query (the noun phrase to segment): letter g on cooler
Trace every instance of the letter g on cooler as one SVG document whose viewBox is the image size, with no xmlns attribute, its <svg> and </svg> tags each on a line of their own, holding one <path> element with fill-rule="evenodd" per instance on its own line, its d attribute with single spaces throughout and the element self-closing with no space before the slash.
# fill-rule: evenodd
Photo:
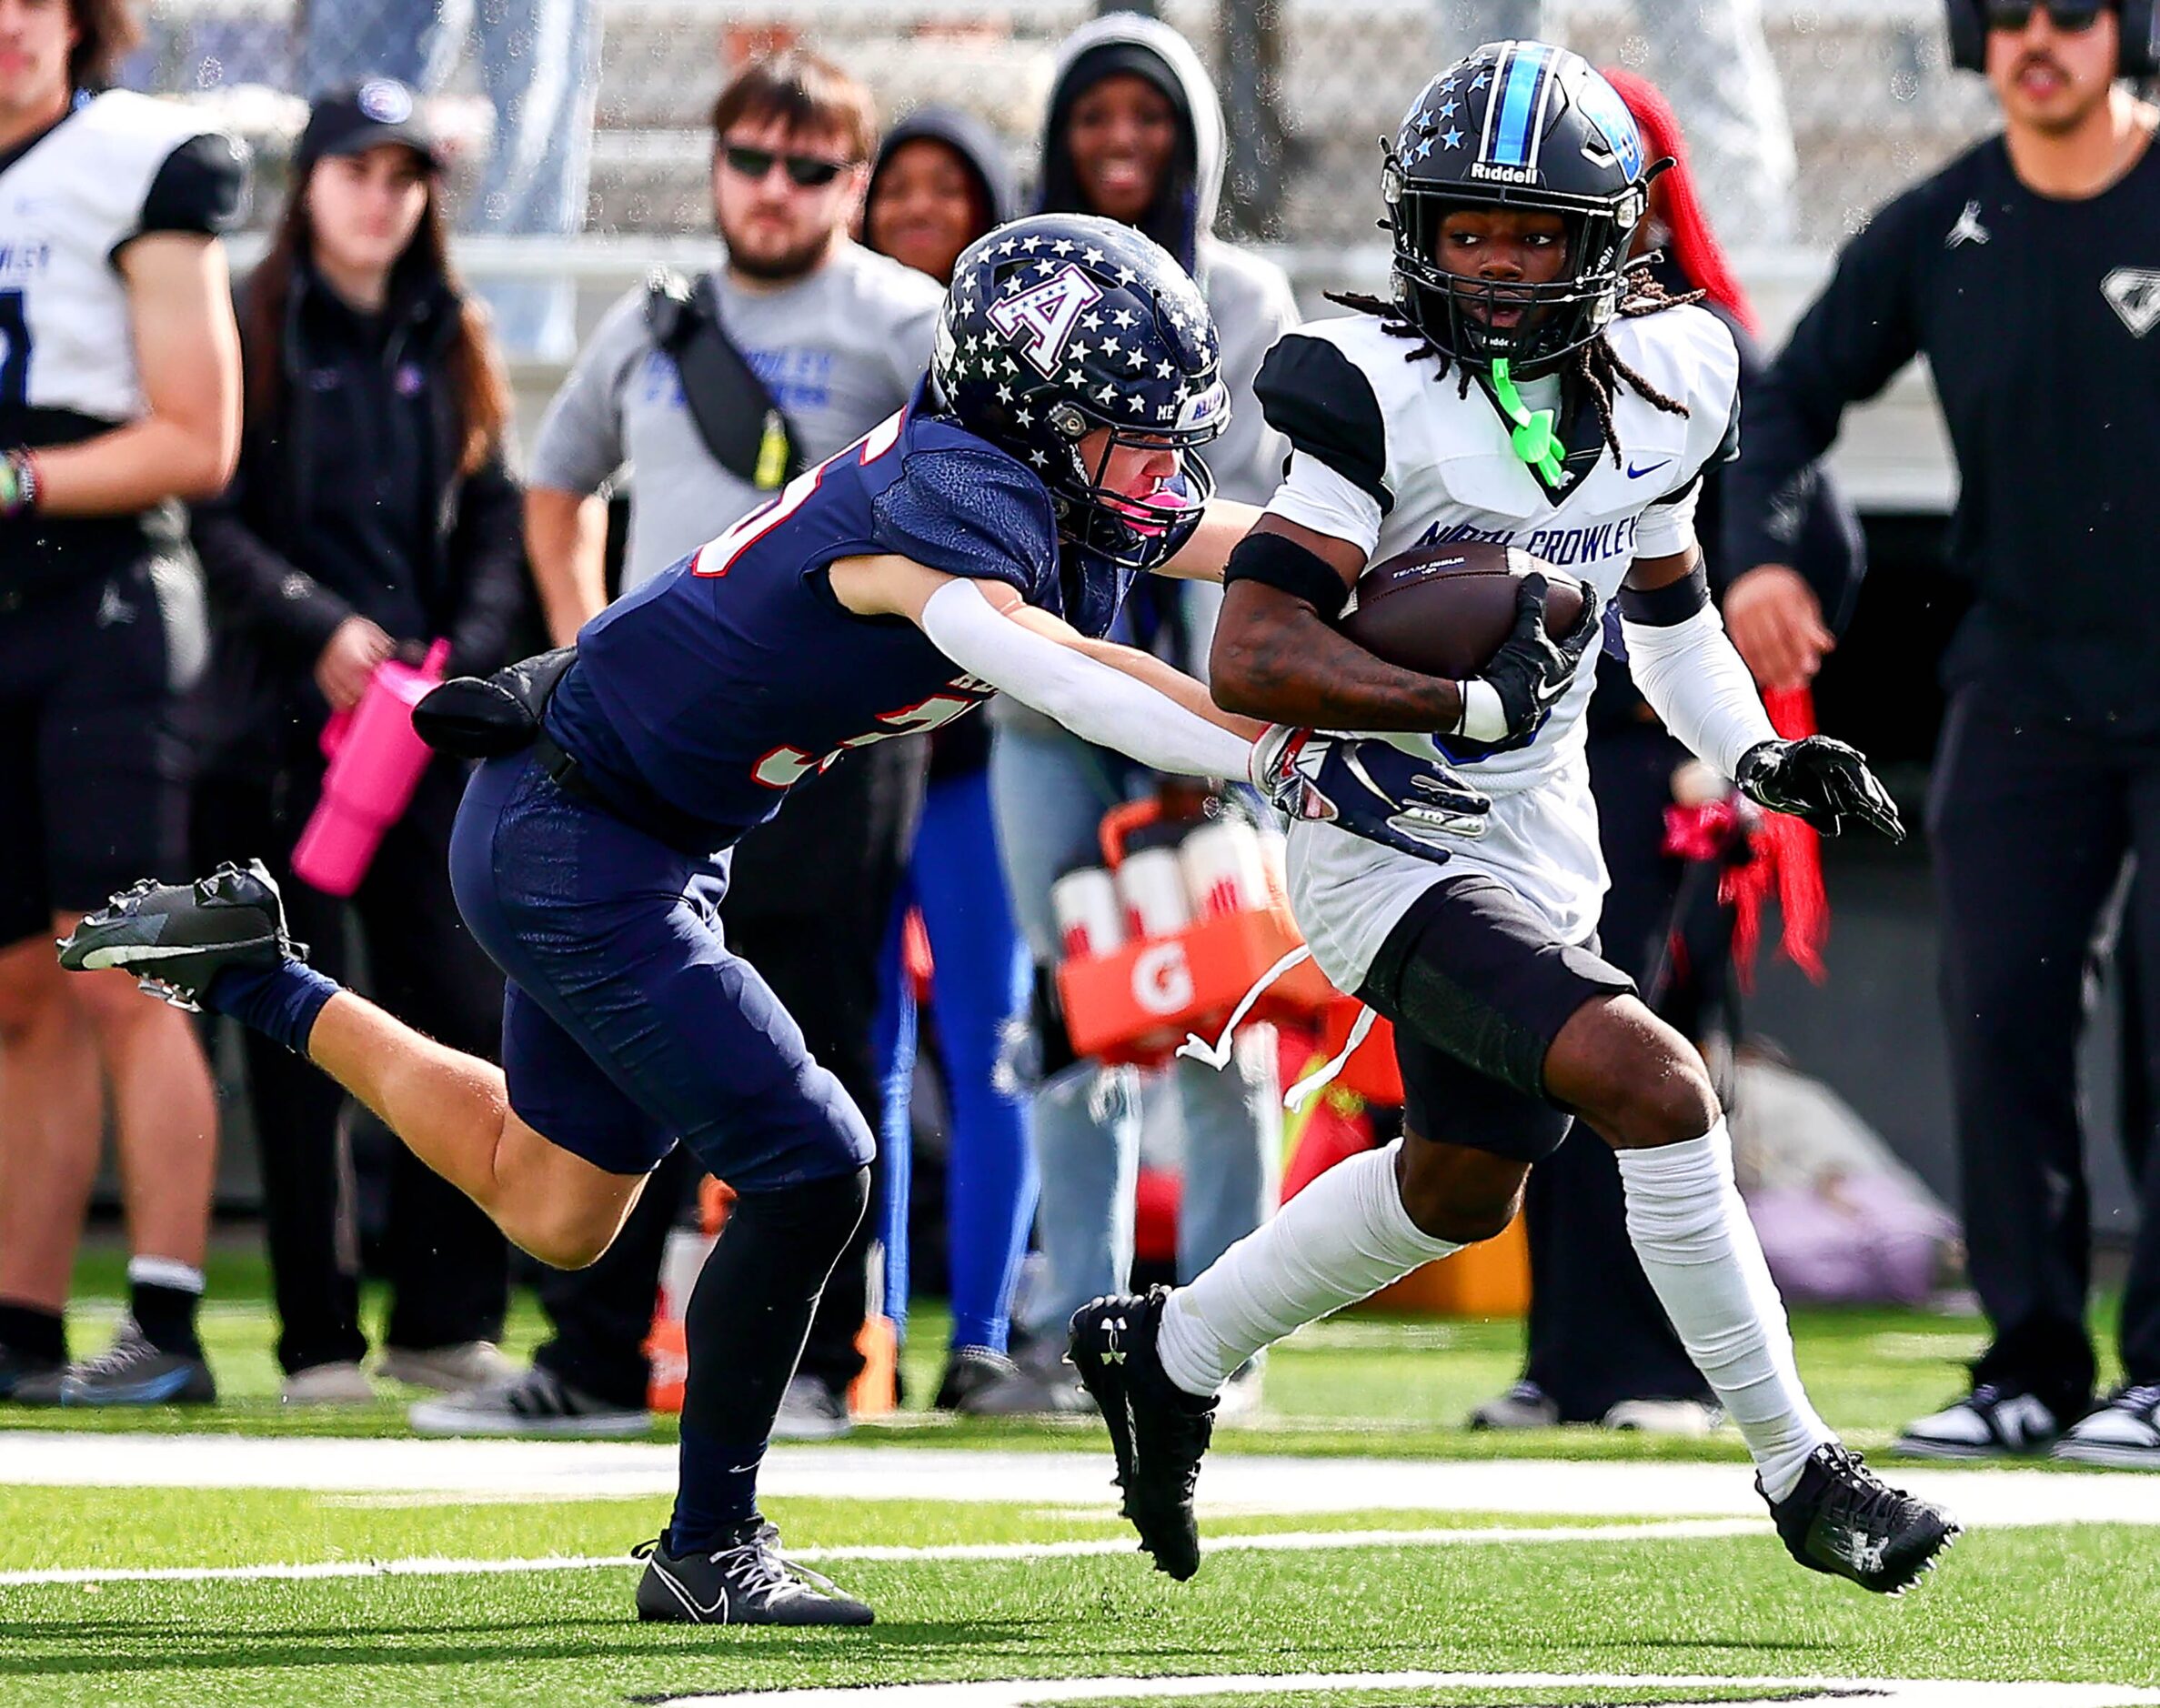
<svg viewBox="0 0 2160 1708">
<path fill-rule="evenodd" d="M 1132 970 L 1132 995 L 1136 1004 L 1150 1014 L 1169 1015 L 1188 1008 L 1195 997 L 1194 980 L 1183 944 L 1176 939 L 1150 945 L 1136 957 Z"/>
</svg>

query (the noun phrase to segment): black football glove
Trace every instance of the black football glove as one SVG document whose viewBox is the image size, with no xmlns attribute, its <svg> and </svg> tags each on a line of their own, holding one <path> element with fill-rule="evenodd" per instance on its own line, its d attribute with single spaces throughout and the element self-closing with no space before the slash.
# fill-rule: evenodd
<svg viewBox="0 0 2160 1708">
<path fill-rule="evenodd" d="M 1451 841 L 1483 835 L 1491 799 L 1464 782 L 1436 753 L 1417 757 L 1377 737 L 1358 738 L 1278 725 L 1270 727 L 1253 745 L 1250 779 L 1277 809 L 1293 819 L 1331 822 L 1349 832 L 1407 854 L 1438 862 L 1448 859 Z"/>
<path fill-rule="evenodd" d="M 1895 805 L 1858 751 L 1844 742 L 1819 735 L 1802 739 L 1765 741 L 1748 750 L 1738 763 L 1736 782 L 1749 799 L 1768 809 L 1794 815 L 1824 835 L 1840 835 L 1850 818 L 1901 843 L 1905 830 Z"/>
<path fill-rule="evenodd" d="M 1466 683 L 1463 718 L 1446 739 L 1450 751 L 1481 755 L 1519 749 L 1531 744 L 1571 684 L 1601 621 L 1600 602 L 1593 588 L 1582 586 L 1582 606 L 1577 620 L 1563 635 L 1552 636 L 1545 628 L 1545 604 L 1550 584 L 1546 577 L 1533 573 L 1523 578 L 1517 589 L 1515 623 L 1510 636 L 1475 678 L 1492 689 L 1499 704 L 1499 728 L 1485 721 L 1492 714 L 1472 704 L 1472 684 Z"/>
</svg>

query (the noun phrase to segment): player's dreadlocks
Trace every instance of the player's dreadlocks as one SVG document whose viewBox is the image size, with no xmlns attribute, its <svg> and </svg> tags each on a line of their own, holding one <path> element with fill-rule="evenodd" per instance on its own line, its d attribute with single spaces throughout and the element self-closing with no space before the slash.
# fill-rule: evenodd
<svg viewBox="0 0 2160 1708">
<path fill-rule="evenodd" d="M 1613 424 L 1612 407 L 1617 385 L 1623 383 L 1656 409 L 1668 414 L 1686 416 L 1686 405 L 1666 396 L 1622 359 L 1606 337 L 1600 336 L 1584 344 L 1574 355 L 1566 375 L 1581 382 L 1597 412 L 1603 440 L 1617 467 L 1623 458 Z M 1445 377 L 1452 366 L 1459 367 L 1459 396 L 1466 397 L 1475 370 L 1456 363 L 1405 316 L 1398 305 L 1361 293 L 1328 293 L 1327 300 L 1380 319 L 1389 335 L 1415 341 L 1404 359 L 1437 358 L 1440 377 Z M 1623 288 L 1617 312 L 1622 317 L 1633 318 L 1701 301 L 1703 292 L 1672 293 L 1647 270 L 1656 256 L 1646 256 L 1631 264 L 1623 275 Z"/>
</svg>

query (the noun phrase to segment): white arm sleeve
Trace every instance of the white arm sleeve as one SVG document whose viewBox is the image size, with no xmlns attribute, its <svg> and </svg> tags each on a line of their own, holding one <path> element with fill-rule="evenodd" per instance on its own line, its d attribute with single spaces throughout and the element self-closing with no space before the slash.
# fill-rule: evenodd
<svg viewBox="0 0 2160 1708">
<path fill-rule="evenodd" d="M 1250 775 L 1251 742 L 1198 716 L 1144 682 L 1009 618 L 992 606 L 976 583 L 960 578 L 938 588 L 924 605 L 920 626 L 931 642 L 958 666 L 1093 743 L 1116 749 L 1155 769 L 1192 776 L 1244 779 Z"/>
<path fill-rule="evenodd" d="M 1632 677 L 1651 707 L 1683 744 L 1729 778 L 1734 776 L 1741 757 L 1759 743 L 1777 738 L 1748 669 L 1728 638 L 1716 609 L 1707 605 L 1678 625 L 1644 625 L 1623 618 L 1622 627 Z"/>
</svg>

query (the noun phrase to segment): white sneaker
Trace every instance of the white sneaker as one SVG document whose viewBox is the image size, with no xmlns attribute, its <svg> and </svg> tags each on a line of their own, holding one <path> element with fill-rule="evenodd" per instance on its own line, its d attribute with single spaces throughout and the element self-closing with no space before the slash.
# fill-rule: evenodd
<svg viewBox="0 0 2160 1708">
<path fill-rule="evenodd" d="M 1722 1411 L 1714 1404 L 1693 1399 L 1637 1399 L 1623 1400 L 1611 1408 L 1600 1421 L 1602 1428 L 1679 1439 L 1698 1439 L 1709 1436 L 1723 1420 Z"/>
<path fill-rule="evenodd" d="M 1964 1399 L 1936 1413 L 1909 1423 L 1894 1443 L 1894 1451 L 1915 1456 L 1963 1460 L 2037 1455 L 2045 1452 L 2060 1433 L 2061 1424 L 2048 1406 L 2032 1393 L 2008 1391 L 1994 1383 L 1982 1383 Z"/>
<path fill-rule="evenodd" d="M 1560 1425 L 1560 1406 L 1535 1383 L 1522 1379 L 1502 1394 L 1474 1408 L 1468 1417 L 1467 1425 L 1472 1430 L 1514 1430 L 1552 1428 Z"/>
<path fill-rule="evenodd" d="M 845 1394 L 837 1392 L 819 1378 L 799 1372 L 789 1383 L 773 1426 L 771 1440 L 808 1442 L 833 1440 L 849 1433 L 852 1424 Z"/>
<path fill-rule="evenodd" d="M 287 1406 L 327 1406 L 371 1404 L 377 1397 L 357 1361 L 340 1361 L 320 1363 L 294 1371 L 284 1379 L 280 1391 L 281 1404 Z"/>
<path fill-rule="evenodd" d="M 377 1361 L 375 1374 L 380 1378 L 450 1394 L 507 1382 L 521 1374 L 523 1370 L 490 1341 L 473 1341 L 429 1349 L 386 1348 Z"/>
<path fill-rule="evenodd" d="M 2053 1448 L 2053 1457 L 2065 1461 L 2129 1470 L 2160 1470 L 2160 1384 L 2127 1385 L 2075 1425 Z"/>
<path fill-rule="evenodd" d="M 650 1430 L 650 1413 L 645 1410 L 615 1407 L 568 1386 L 545 1369 L 517 1371 L 509 1381 L 416 1404 L 408 1410 L 408 1423 L 419 1434 L 436 1436 L 500 1435 L 548 1438 L 608 1438 L 641 1435 Z"/>
</svg>

